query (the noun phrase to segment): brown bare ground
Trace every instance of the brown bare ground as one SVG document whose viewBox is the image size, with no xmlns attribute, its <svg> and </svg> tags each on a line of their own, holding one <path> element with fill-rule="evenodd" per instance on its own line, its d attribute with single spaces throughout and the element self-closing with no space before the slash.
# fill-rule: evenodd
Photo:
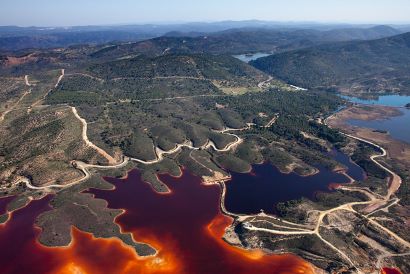
<svg viewBox="0 0 410 274">
<path fill-rule="evenodd" d="M 33 55 L 35 54 L 31 54 L 26 56 L 20 57 L 16 57 L 10 56 L 6 57 L 6 60 L 3 64 L 4 67 L 8 67 L 15 66 L 23 64 L 30 62 L 34 62 L 38 60 L 38 58 Z"/>
<path fill-rule="evenodd" d="M 401 114 L 397 108 L 381 106 L 354 106 L 337 113 L 327 120 L 328 125 L 334 128 L 339 128 L 344 132 L 367 140 L 371 140 L 383 147 L 387 150 L 390 157 L 403 163 L 405 166 L 410 167 L 410 145 L 408 144 L 394 139 L 388 134 L 373 131 L 372 129 L 353 126 L 350 125 L 346 122 L 351 119 L 367 120 L 384 119 Z"/>
</svg>

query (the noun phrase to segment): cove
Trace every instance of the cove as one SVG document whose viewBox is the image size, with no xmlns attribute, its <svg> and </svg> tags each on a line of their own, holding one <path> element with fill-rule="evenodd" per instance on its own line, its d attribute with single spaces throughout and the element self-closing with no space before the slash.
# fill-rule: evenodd
<svg viewBox="0 0 410 274">
<path fill-rule="evenodd" d="M 350 125 L 369 128 L 376 130 L 380 130 L 387 131 L 393 138 L 410 144 L 410 109 L 400 108 L 402 115 L 386 118 L 388 119 L 372 120 L 356 120 L 352 119 L 347 121 Z"/>
<path fill-rule="evenodd" d="M 246 54 L 236 55 L 232 56 L 244 62 L 249 63 L 249 62 L 263 57 L 269 56 L 272 54 L 264 53 L 258 52 L 260 53 Z"/>
<path fill-rule="evenodd" d="M 90 190 L 94 195 L 107 201 L 110 208 L 121 208 L 127 211 L 115 220 L 120 224 L 124 231 L 133 233 L 134 239 L 142 241 L 150 244 L 160 252 L 156 255 L 157 266 L 153 265 L 151 270 L 155 273 L 155 267 L 167 269 L 171 273 L 313 273 L 309 264 L 292 255 L 268 255 L 258 251 L 249 251 L 229 245 L 222 240 L 225 228 L 232 223 L 231 219 L 221 214 L 220 207 L 220 201 L 221 189 L 219 185 L 203 185 L 200 178 L 184 172 L 181 178 L 174 178 L 167 175 L 160 178 L 171 190 L 171 194 L 156 194 L 149 185 L 141 181 L 140 173 L 134 169 L 125 180 L 105 178 L 116 186 L 115 191 Z M 146 273 L 151 273 L 149 268 Z"/>
<path fill-rule="evenodd" d="M 410 96 L 402 95 L 376 95 L 375 98 L 368 99 L 364 98 L 360 98 L 349 96 L 341 95 L 339 96 L 353 103 L 361 104 L 374 105 L 390 106 L 395 107 L 403 107 L 408 103 L 410 103 Z"/>
<path fill-rule="evenodd" d="M 346 173 L 348 175 L 353 179 L 356 181 L 360 181 L 365 180 L 366 176 L 365 172 L 360 166 L 353 162 L 349 156 L 336 149 L 333 149 L 330 153 L 329 151 L 329 156 L 331 157 L 338 162 L 342 164 L 347 168 Z"/>
<path fill-rule="evenodd" d="M 277 203 L 297 199 L 304 198 L 314 199 L 317 192 L 330 192 L 329 185 L 333 184 L 341 184 L 348 183 L 349 179 L 343 174 L 331 171 L 325 168 L 319 167 L 319 173 L 311 176 L 300 176 L 295 173 L 285 174 L 269 163 L 253 166 L 253 172 L 248 174 L 232 173 L 232 180 L 226 183 L 226 187 L 225 206 L 228 211 L 238 214 L 258 214 L 262 209 L 265 213 L 276 214 L 276 207 Z M 346 173 L 355 180 L 359 181 L 364 179 L 365 174 L 361 168 L 352 162 L 348 156 L 334 149 L 331 153 L 333 158 L 347 167 Z"/>
<path fill-rule="evenodd" d="M 385 95 L 377 96 L 376 99 L 365 99 L 341 95 L 339 95 L 343 98 L 351 102 L 359 104 L 374 105 L 397 107 L 402 114 L 397 116 L 391 117 L 386 117 L 386 119 L 370 120 L 369 121 L 363 120 L 358 120 L 352 119 L 347 121 L 349 125 L 355 126 L 369 128 L 377 130 L 387 131 L 393 138 L 410 144 L 410 109 L 403 107 L 410 102 L 410 96 L 402 95 Z"/>
<path fill-rule="evenodd" d="M 10 196 L 6 197 L 0 198 L 0 215 L 2 215 L 6 213 L 6 210 L 8 203 L 12 201 L 15 197 L 13 196 Z"/>
<path fill-rule="evenodd" d="M 36 240 L 40 232 L 35 226 L 35 220 L 40 213 L 51 209 L 48 202 L 53 198 L 49 196 L 37 201 L 31 201 L 28 206 L 13 213 L 9 221 L 0 227 L 0 262 L 2 273 L 28 273 L 32 274 L 49 273 L 105 273 L 109 274 L 142 273 L 236 273 L 313 273 L 312 265 L 293 255 L 269 255 L 259 251 L 250 251 L 228 245 L 222 238 L 225 229 L 233 220 L 221 214 L 219 206 L 221 191 L 219 185 L 205 186 L 199 178 L 185 172 L 181 178 L 173 178 L 169 176 L 160 177 L 173 191 L 169 194 L 158 194 L 146 183 L 142 181 L 139 171 L 135 170 L 129 173 L 126 179 L 105 178 L 115 185 L 115 190 L 106 191 L 93 189 L 87 191 L 107 201 L 109 207 L 124 209 L 124 213 L 115 220 L 125 232 L 131 232 L 135 240 L 149 243 L 159 251 L 155 257 L 138 257 L 133 249 L 125 245 L 117 239 L 96 239 L 91 235 L 74 228 L 72 230 L 72 243 L 66 248 L 50 248 L 40 245 Z"/>
<path fill-rule="evenodd" d="M 313 199 L 318 190 L 324 192 L 329 191 L 329 185 L 333 183 L 336 184 L 341 184 L 349 182 L 348 178 L 342 174 L 331 172 L 323 168 L 319 168 L 319 172 L 315 175 L 305 177 L 297 175 L 296 173 L 284 174 L 271 164 L 267 163 L 253 166 L 253 172 L 249 174 L 232 173 L 232 180 L 226 183 L 226 187 L 225 206 L 228 211 L 238 214 L 259 214 L 262 209 L 265 213 L 276 214 L 276 203 L 283 202 L 302 198 L 303 197 Z"/>
</svg>

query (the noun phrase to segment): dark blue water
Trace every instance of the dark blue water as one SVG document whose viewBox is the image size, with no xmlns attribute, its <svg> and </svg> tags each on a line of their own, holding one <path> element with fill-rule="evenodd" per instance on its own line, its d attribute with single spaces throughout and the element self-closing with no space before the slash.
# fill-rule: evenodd
<svg viewBox="0 0 410 274">
<path fill-rule="evenodd" d="M 348 122 L 350 125 L 369 128 L 376 130 L 386 131 L 390 134 L 392 138 L 409 143 L 410 143 L 410 109 L 402 107 L 410 102 L 410 96 L 392 95 L 386 95 L 382 96 L 379 96 L 378 99 L 373 99 L 369 100 L 346 96 L 340 96 L 352 102 L 360 104 L 375 105 L 380 105 L 396 107 L 400 107 L 399 109 L 402 115 L 391 117 L 386 117 L 386 119 L 372 120 L 368 121 L 362 120 L 349 120 Z"/>
<path fill-rule="evenodd" d="M 380 96 L 379 95 L 377 99 L 365 99 L 347 96 L 341 95 L 339 95 L 343 98 L 351 102 L 360 104 L 375 105 L 379 105 L 397 107 L 403 107 L 407 104 L 410 103 L 410 96 L 400 95 L 384 95 Z"/>
<path fill-rule="evenodd" d="M 320 172 L 316 175 L 304 177 L 300 176 L 295 173 L 286 174 L 282 173 L 275 167 L 270 164 L 264 164 L 260 165 L 254 165 L 252 173 L 246 174 L 232 173 L 232 180 L 226 183 L 227 190 L 225 198 L 225 205 L 227 210 L 234 213 L 243 214 L 258 214 L 262 209 L 265 213 L 276 214 L 276 204 L 278 203 L 305 197 L 313 200 L 317 192 L 330 192 L 329 185 L 333 183 L 338 184 L 343 184 L 350 181 L 345 175 L 330 171 L 324 168 L 319 168 Z M 361 180 L 365 177 L 362 169 L 351 161 L 348 157 L 339 152 L 334 152 L 336 159 L 349 168 L 348 174 L 356 180 Z"/>
<path fill-rule="evenodd" d="M 253 53 L 255 54 L 250 54 L 234 55 L 234 57 L 244 62 L 249 63 L 251 61 L 255 60 L 259 58 L 264 57 L 271 55 L 272 54 L 264 53 Z"/>
<path fill-rule="evenodd" d="M 351 160 L 351 158 L 347 155 L 335 149 L 329 153 L 332 158 L 346 167 L 347 167 L 347 171 L 346 173 L 356 181 L 361 181 L 365 179 L 366 175 L 363 169 Z"/>
<path fill-rule="evenodd" d="M 401 108 L 402 115 L 393 117 L 390 117 L 386 119 L 380 120 L 372 120 L 368 121 L 362 120 L 347 120 L 350 125 L 369 128 L 376 130 L 380 130 L 387 131 L 391 136 L 393 138 L 410 144 L 410 109 Z"/>
</svg>

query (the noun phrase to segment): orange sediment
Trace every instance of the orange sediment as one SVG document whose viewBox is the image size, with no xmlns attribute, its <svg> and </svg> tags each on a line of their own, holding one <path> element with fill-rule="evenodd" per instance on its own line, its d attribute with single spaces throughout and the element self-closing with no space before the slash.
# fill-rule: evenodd
<svg viewBox="0 0 410 274">
<path fill-rule="evenodd" d="M 403 274 L 400 271 L 394 268 L 383 268 L 381 272 L 381 274 Z"/>
<path fill-rule="evenodd" d="M 314 273 L 310 264 L 293 255 L 272 255 L 259 250 L 247 250 L 230 245 L 222 239 L 226 228 L 232 223 L 232 219 L 222 214 L 219 209 L 220 197 L 220 189 L 218 185 L 206 186 L 201 183 L 200 178 L 184 173 L 180 179 L 167 176 L 160 178 L 172 189 L 172 194 L 162 195 L 155 193 L 149 185 L 141 181 L 138 171 L 132 171 L 126 179 L 107 179 L 116 185 L 115 190 L 90 190 L 96 197 L 107 200 L 111 208 L 126 209 L 116 220 L 124 232 L 131 233 L 136 241 L 149 244 L 158 251 L 155 256 L 141 257 L 136 254 L 135 250 L 116 238 L 104 239 L 96 238 L 91 234 L 72 228 L 72 241 L 68 247 L 58 248 L 50 248 L 40 245 L 36 240 L 41 230 L 33 227 L 36 216 L 49 209 L 50 196 L 38 201 L 32 201 L 28 206 L 13 213 L 9 222 L 0 228 L 0 245 L 2 249 L 0 256 L 1 273 L 83 273 L 125 274 L 132 273 L 195 273 L 276 273 L 280 274 L 291 273 Z"/>
<path fill-rule="evenodd" d="M 227 244 L 223 239 L 226 228 L 232 224 L 232 218 L 220 214 L 207 226 L 208 233 L 210 233 L 220 246 L 228 251 L 232 257 L 235 257 L 244 264 L 250 265 L 254 270 L 258 270 L 261 273 L 270 273 L 263 270 L 275 269 L 275 273 L 314 273 L 312 266 L 308 263 L 297 257 L 290 254 L 282 255 L 275 255 L 269 254 L 259 249 L 255 249 L 249 250 Z"/>
</svg>

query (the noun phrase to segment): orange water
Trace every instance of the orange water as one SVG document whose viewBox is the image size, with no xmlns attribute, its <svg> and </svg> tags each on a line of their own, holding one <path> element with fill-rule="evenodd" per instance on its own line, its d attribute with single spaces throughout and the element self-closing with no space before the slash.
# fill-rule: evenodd
<svg viewBox="0 0 410 274">
<path fill-rule="evenodd" d="M 402 273 L 398 270 L 393 268 L 384 268 L 383 267 L 382 272 L 381 274 L 400 274 Z"/>
<path fill-rule="evenodd" d="M 219 208 L 220 187 L 202 185 L 200 179 L 186 173 L 180 178 L 163 177 L 162 179 L 172 190 L 172 194 L 160 195 L 154 192 L 148 184 L 142 182 L 138 171 L 132 171 L 126 180 L 107 179 L 116 185 L 116 189 L 112 191 L 91 190 L 97 197 L 105 199 L 109 202 L 109 207 L 126 209 L 125 213 L 116 219 L 125 232 L 131 232 L 135 240 L 149 243 L 159 251 L 156 257 L 142 258 L 137 256 L 133 249 L 125 245 L 117 239 L 96 239 L 91 235 L 73 228 L 72 232 L 73 240 L 70 246 L 65 248 L 46 248 L 35 242 L 40 230 L 33 226 L 36 216 L 49 209 L 48 202 L 52 197 L 47 197 L 42 200 L 31 202 L 28 206 L 13 213 L 9 221 L 0 227 L 0 273 L 123 273 L 313 273 L 311 266 L 296 256 L 290 255 L 267 255 L 260 251 L 247 251 L 227 244 L 221 238 L 226 227 L 231 223 L 231 219 L 221 214 Z"/>
</svg>

